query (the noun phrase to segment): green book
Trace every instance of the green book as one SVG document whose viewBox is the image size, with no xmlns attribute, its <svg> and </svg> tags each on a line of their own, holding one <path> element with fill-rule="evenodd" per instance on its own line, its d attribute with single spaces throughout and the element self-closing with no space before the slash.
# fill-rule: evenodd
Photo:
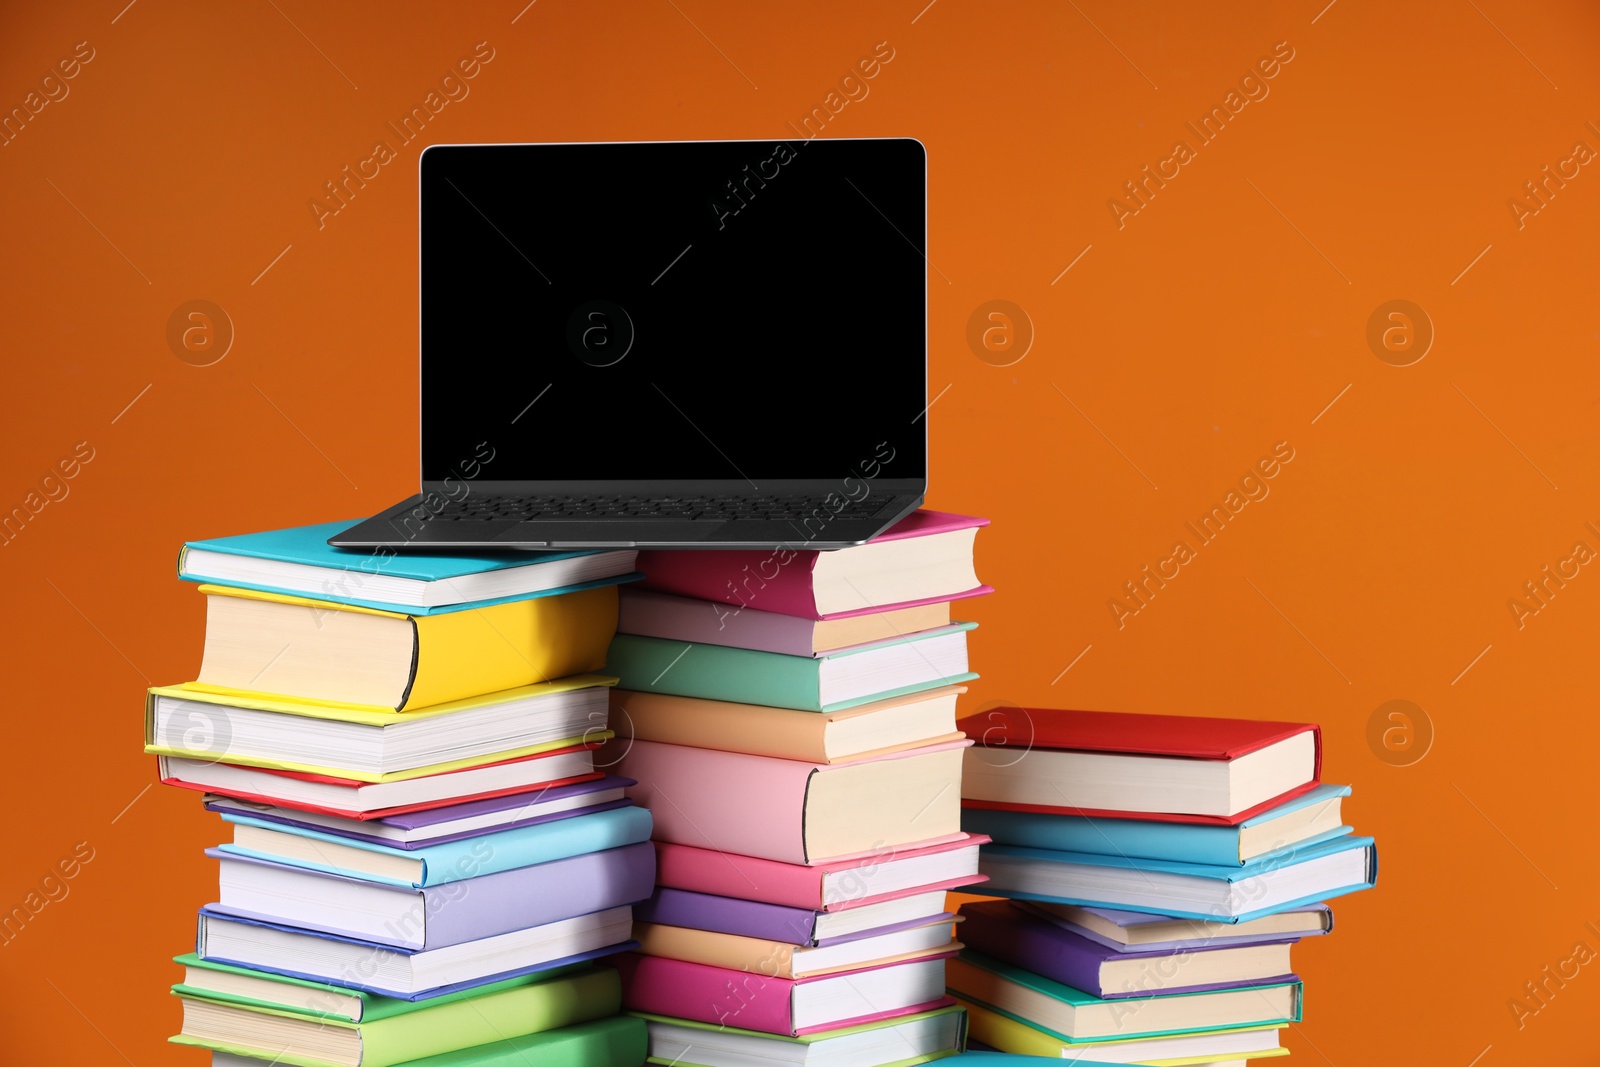
<svg viewBox="0 0 1600 1067">
<path fill-rule="evenodd" d="M 423 1000 L 412 1001 L 206 960 L 191 952 L 174 958 L 174 962 L 186 968 L 185 981 L 172 987 L 174 994 L 322 1018 L 342 1019 L 351 1022 L 368 1022 L 473 997 L 543 982 L 588 969 L 589 965 L 580 963 L 511 978 Z"/>
<path fill-rule="evenodd" d="M 619 1015 L 592 1022 L 539 1034 L 528 1038 L 503 1040 L 408 1062 L 404 1067 L 642 1067 L 647 1053 L 646 1029 L 643 1020 Z"/>
<path fill-rule="evenodd" d="M 1068 1044 L 1088 1044 L 1168 1037 L 1211 1031 L 1285 1025 L 1302 1020 L 1303 987 L 1298 980 L 1278 981 L 1267 984 L 1107 1000 L 966 948 L 946 967 L 948 991 Z"/>
<path fill-rule="evenodd" d="M 796 1036 L 787 1036 L 641 1012 L 627 1013 L 645 1021 L 650 1035 L 648 1062 L 668 1067 L 726 1067 L 754 1062 L 799 1067 L 910 1067 L 953 1056 L 966 1046 L 966 1011 L 958 1006 L 953 1006 Z"/>
<path fill-rule="evenodd" d="M 610 968 L 588 967 L 561 977 L 488 993 L 473 989 L 472 995 L 426 1002 L 417 1009 L 359 1022 L 179 993 L 184 1007 L 183 1032 L 170 1041 L 240 1056 L 266 1057 L 297 1067 L 392 1067 L 425 1058 L 449 1055 L 487 1043 L 508 1040 L 525 1044 L 534 1036 L 613 1015 L 621 1008 L 620 976 Z"/>
<path fill-rule="evenodd" d="M 621 689 L 820 712 L 838 711 L 876 701 L 975 679 L 977 675 L 967 670 L 966 633 L 978 624 L 962 622 L 887 640 L 855 646 L 812 657 L 624 634 L 613 638 L 606 671 L 621 676 Z"/>
</svg>

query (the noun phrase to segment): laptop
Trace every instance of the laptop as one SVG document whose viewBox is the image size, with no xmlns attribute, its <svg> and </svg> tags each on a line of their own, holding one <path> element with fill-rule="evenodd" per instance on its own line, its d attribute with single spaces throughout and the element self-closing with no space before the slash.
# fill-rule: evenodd
<svg viewBox="0 0 1600 1067">
<path fill-rule="evenodd" d="M 927 480 L 926 156 L 915 138 L 760 141 L 435 145 L 420 160 L 421 492 L 328 540 L 334 546 L 404 549 L 673 547 L 830 549 L 864 543 L 922 504 Z"/>
</svg>

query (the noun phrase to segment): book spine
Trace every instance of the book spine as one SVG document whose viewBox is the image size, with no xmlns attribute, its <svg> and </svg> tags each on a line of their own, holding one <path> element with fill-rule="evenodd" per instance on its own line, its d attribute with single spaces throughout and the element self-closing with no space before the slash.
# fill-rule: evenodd
<svg viewBox="0 0 1600 1067">
<path fill-rule="evenodd" d="M 490 1042 L 544 1032 L 616 1014 L 620 1007 L 620 982 L 615 971 L 596 969 L 581 974 L 421 1009 L 361 1025 L 362 1067 L 389 1067 L 433 1055 L 468 1048 Z"/>
<path fill-rule="evenodd" d="M 790 655 L 811 656 L 814 650 L 815 622 L 794 616 L 724 604 L 703 599 L 683 598 L 643 591 L 633 594 L 625 591 L 622 596 L 618 630 L 623 633 L 674 640 L 712 644 Z"/>
<path fill-rule="evenodd" d="M 471 838 L 457 843 L 414 851 L 423 854 L 426 885 L 440 885 L 489 874 L 497 873 L 649 841 L 653 822 L 648 811 L 634 805 L 560 820 L 539 827 Z M 405 850 L 384 850 L 392 855 L 405 855 Z"/>
<path fill-rule="evenodd" d="M 733 854 L 719 854 L 712 850 L 657 841 L 658 880 L 660 886 L 727 898 L 739 898 L 787 908 L 813 910 L 822 907 L 824 869 Z"/>
<path fill-rule="evenodd" d="M 716 932 L 796 945 L 811 945 L 816 922 L 816 911 L 667 888 L 658 888 L 653 898 L 634 909 L 637 921 Z"/>
<path fill-rule="evenodd" d="M 617 958 L 623 981 L 623 1004 L 625 1009 L 786 1036 L 793 1035 L 792 1001 L 793 981 L 718 967 L 663 958 L 630 954 Z"/>
<path fill-rule="evenodd" d="M 816 551 L 780 549 L 687 552 L 641 551 L 636 566 L 646 575 L 645 588 L 727 604 L 737 608 L 749 608 L 809 619 L 818 619 L 811 575 L 817 555 Z"/>
<path fill-rule="evenodd" d="M 452 883 L 424 890 L 424 897 L 392 933 L 398 942 L 410 929 L 412 919 L 425 928 L 425 948 L 433 949 L 545 924 L 644 900 L 652 893 L 655 872 L 653 847 L 647 842 Z"/>
<path fill-rule="evenodd" d="M 607 670 L 619 676 L 624 689 L 810 711 L 822 711 L 820 696 L 820 661 L 809 657 L 789 656 L 712 645 L 692 644 L 619 634 L 612 643 Z"/>
<path fill-rule="evenodd" d="M 1003 917 L 991 909 L 970 908 L 962 910 L 966 920 L 960 926 L 960 938 L 971 949 L 999 960 L 1098 996 L 1104 996 L 1100 972 L 1102 957 L 1074 945 L 1049 924 L 1029 920 L 1008 911 Z"/>
<path fill-rule="evenodd" d="M 1093 819 L 1064 815 L 1042 815 L 1019 811 L 965 808 L 961 816 L 964 831 L 988 834 L 996 844 L 1045 849 L 1055 851 L 1144 858 L 1220 866 L 1242 866 L 1238 828 L 1122 819 Z"/>
</svg>

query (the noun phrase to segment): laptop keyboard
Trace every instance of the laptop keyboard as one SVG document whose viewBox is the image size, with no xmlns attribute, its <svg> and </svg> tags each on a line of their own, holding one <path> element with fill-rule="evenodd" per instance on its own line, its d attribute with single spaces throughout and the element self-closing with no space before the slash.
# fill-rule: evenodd
<svg viewBox="0 0 1600 1067">
<path fill-rule="evenodd" d="M 639 518 L 682 520 L 731 520 L 802 521 L 817 511 L 835 518 L 864 519 L 875 517 L 887 502 L 887 497 L 870 497 L 861 501 L 846 501 L 843 509 L 835 511 L 825 497 L 762 495 L 696 495 L 692 496 L 610 495 L 569 496 L 540 495 L 521 497 L 475 495 L 448 505 L 433 517 L 437 520 L 474 521 L 504 521 Z"/>
</svg>

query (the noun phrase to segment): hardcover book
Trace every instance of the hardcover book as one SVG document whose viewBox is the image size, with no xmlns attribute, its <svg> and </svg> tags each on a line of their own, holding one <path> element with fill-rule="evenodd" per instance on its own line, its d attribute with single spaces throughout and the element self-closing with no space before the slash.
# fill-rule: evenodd
<svg viewBox="0 0 1600 1067">
<path fill-rule="evenodd" d="M 220 902 L 208 906 L 211 913 L 289 925 L 300 929 L 418 951 L 441 949 L 554 923 L 600 910 L 622 907 L 647 898 L 653 887 L 653 850 L 646 842 L 424 888 L 403 887 L 301 868 L 212 849 L 206 854 L 220 861 Z"/>
<path fill-rule="evenodd" d="M 397 612 L 217 585 L 201 585 L 207 601 L 206 645 L 195 688 L 251 696 L 266 694 L 373 710 L 406 711 L 602 669 L 616 622 L 617 591 L 611 586 L 431 615 Z"/>
<path fill-rule="evenodd" d="M 183 1005 L 183 1032 L 169 1040 L 176 1044 L 263 1058 L 300 1067 L 392 1067 L 421 1058 L 557 1029 L 616 1014 L 620 1006 L 620 983 L 616 972 L 608 968 L 593 967 L 540 982 L 525 982 L 509 988 L 455 995 L 378 1019 L 354 1022 L 193 995 L 174 988 Z"/>
<path fill-rule="evenodd" d="M 1113 950 L 1034 915 L 1008 901 L 968 902 L 962 906 L 962 937 L 969 949 L 1108 1000 L 1263 985 L 1277 985 L 1296 980 L 1289 963 L 1291 941 L 1173 949 Z"/>
<path fill-rule="evenodd" d="M 657 883 L 664 887 L 797 908 L 835 913 L 933 890 L 953 890 L 987 881 L 987 876 L 979 872 L 979 848 L 989 840 L 979 835 L 958 834 L 949 838 L 874 849 L 863 856 L 814 864 L 796 864 L 657 840 Z"/>
<path fill-rule="evenodd" d="M 991 876 L 985 892 L 1019 899 L 1161 913 L 1172 917 L 1238 923 L 1371 888 L 1377 876 L 1377 853 L 1372 837 L 1345 836 L 1295 849 L 1292 855 L 1241 866 L 1214 866 L 990 845 L 981 852 L 980 869 Z"/>
<path fill-rule="evenodd" d="M 992 590 L 978 581 L 973 564 L 973 544 L 978 530 L 989 520 L 920 509 L 864 545 L 829 551 L 779 549 L 773 550 L 641 551 L 637 565 L 646 575 L 645 585 L 658 591 L 817 620 L 830 619 L 986 594 Z"/>
<path fill-rule="evenodd" d="M 789 863 L 809 864 L 861 855 L 916 842 L 952 837 L 960 833 L 959 784 L 961 752 L 970 742 L 954 742 L 846 763 L 824 765 L 635 740 L 622 754 L 615 770 L 639 782 L 629 791 L 631 799 L 654 812 L 656 839 Z"/>
<path fill-rule="evenodd" d="M 347 522 L 334 522 L 188 542 L 179 553 L 178 576 L 188 581 L 237 587 L 386 610 L 406 610 L 419 615 L 563 593 L 643 577 L 633 570 L 636 550 L 519 552 L 453 550 L 448 552 L 398 553 L 385 549 L 363 551 L 328 546 L 327 539 L 352 525 Z"/>
<path fill-rule="evenodd" d="M 784 655 L 716 645 L 700 645 L 618 633 L 611 645 L 605 669 L 619 677 L 624 689 L 815 712 L 832 712 L 969 681 L 978 676 L 968 670 L 967 633 L 976 623 L 954 623 L 947 627 L 835 651 L 817 657 Z"/>
<path fill-rule="evenodd" d="M 1094 817 L 967 807 L 963 812 L 963 828 L 988 835 L 998 844 L 1063 851 L 1117 855 L 1212 865 L 1241 865 L 1304 845 L 1332 839 L 1353 832 L 1341 819 L 1341 799 L 1351 794 L 1350 786 L 1322 784 L 1233 825 L 1189 824 L 1139 818 Z"/>
<path fill-rule="evenodd" d="M 1106 816 L 1233 825 L 1314 788 L 1322 765 L 1320 729 L 1313 724 L 1061 709 L 998 708 L 959 723 L 961 729 L 984 740 L 965 760 L 962 796 L 967 807 L 1100 817 Z"/>
</svg>

